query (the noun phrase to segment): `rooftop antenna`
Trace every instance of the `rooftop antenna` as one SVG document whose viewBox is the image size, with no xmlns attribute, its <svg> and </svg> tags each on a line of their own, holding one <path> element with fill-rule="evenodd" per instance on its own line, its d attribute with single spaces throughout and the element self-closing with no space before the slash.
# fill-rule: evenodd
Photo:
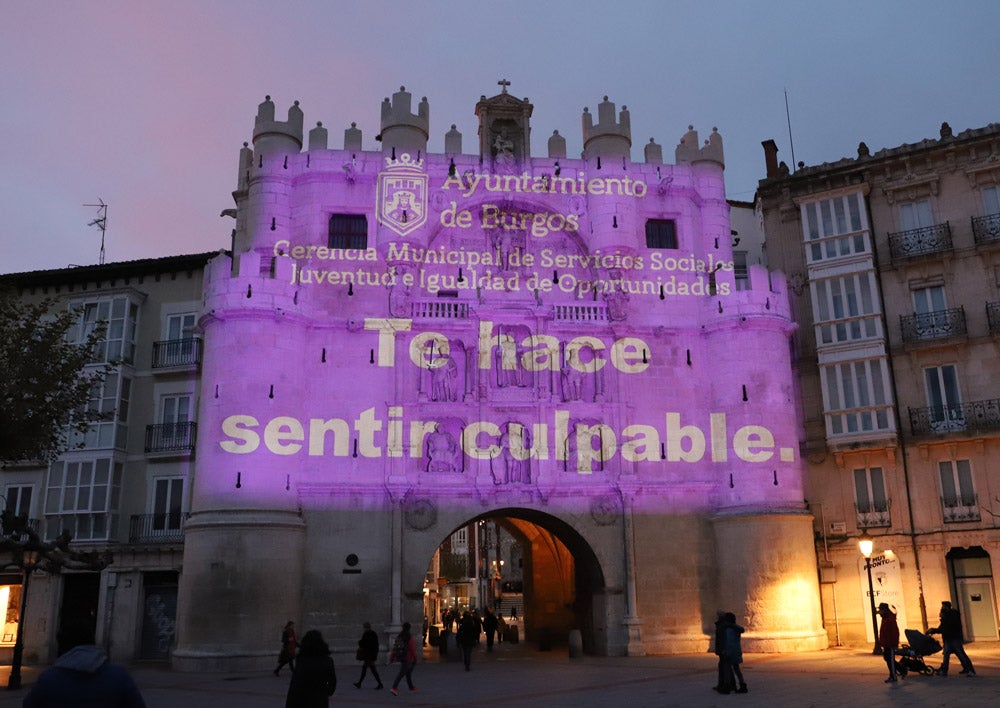
<svg viewBox="0 0 1000 708">
<path fill-rule="evenodd" d="M 795 160 L 794 145 L 792 138 L 792 134 L 790 120 L 790 116 L 788 100 L 787 88 L 785 88 L 784 93 L 786 112 L 786 119 L 788 127 L 792 161 L 792 171 L 794 172 L 797 164 Z"/>
<path fill-rule="evenodd" d="M 107 204 L 103 202 L 103 199 L 99 198 L 97 204 L 85 204 L 82 206 L 92 207 L 96 207 L 98 212 L 98 216 L 87 224 L 90 226 L 97 226 L 101 233 L 101 243 L 99 259 L 99 264 L 103 265 L 105 261 L 105 239 L 107 224 Z"/>
</svg>

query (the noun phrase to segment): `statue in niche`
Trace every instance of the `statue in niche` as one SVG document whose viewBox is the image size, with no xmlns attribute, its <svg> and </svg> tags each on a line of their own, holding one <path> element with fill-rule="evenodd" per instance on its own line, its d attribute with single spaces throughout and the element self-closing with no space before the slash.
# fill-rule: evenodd
<svg viewBox="0 0 1000 708">
<path fill-rule="evenodd" d="M 395 272 L 395 279 L 389 290 L 389 312 L 394 317 L 409 317 L 411 314 L 411 302 L 412 298 L 411 287 L 403 283 L 403 277 L 407 272 L 408 269 L 402 265 L 394 266 Z"/>
<path fill-rule="evenodd" d="M 515 167 L 514 143 L 508 136 L 506 128 L 503 128 L 495 135 L 493 143 L 494 153 L 494 164 L 499 168 L 506 169 Z"/>
<path fill-rule="evenodd" d="M 519 364 L 519 352 L 516 342 L 507 340 L 501 343 L 496 352 L 496 362 L 498 378 L 498 386 L 502 388 L 507 387 L 525 387 L 524 373 Z"/>
<path fill-rule="evenodd" d="M 429 433 L 427 445 L 429 462 L 428 460 L 427 472 L 453 472 L 456 468 L 455 461 L 457 446 L 454 436 L 449 432 L 443 429 L 441 423 L 437 423 L 433 432 Z"/>
<path fill-rule="evenodd" d="M 565 402 L 582 400 L 583 394 L 583 373 L 570 365 L 568 359 L 567 355 L 561 367 L 560 375 L 562 388 L 562 397 Z"/>
<path fill-rule="evenodd" d="M 495 236 L 494 244 L 498 255 L 498 269 L 501 271 L 506 271 L 510 269 L 510 259 L 515 250 L 523 246 L 522 241 L 517 232 L 503 229 Z"/>
<path fill-rule="evenodd" d="M 431 369 L 431 400 L 436 401 L 454 402 L 456 398 L 456 384 L 458 376 L 458 367 L 454 359 L 449 355 L 444 355 L 442 364 Z"/>
<path fill-rule="evenodd" d="M 492 476 L 495 484 L 515 484 L 530 483 L 531 479 L 529 460 L 518 459 L 512 452 L 510 446 L 512 438 L 519 440 L 521 449 L 526 450 L 530 448 L 530 443 L 527 429 L 522 425 L 509 422 L 504 426 L 500 441 L 499 464 L 491 469 Z M 511 436 L 511 427 L 515 427 L 520 431 Z"/>
<path fill-rule="evenodd" d="M 609 272 L 609 279 L 613 285 L 613 290 L 606 291 L 604 294 L 607 304 L 609 318 L 614 321 L 620 321 L 626 319 L 627 315 L 630 296 L 623 286 L 623 275 L 621 271 L 616 269 Z"/>
</svg>

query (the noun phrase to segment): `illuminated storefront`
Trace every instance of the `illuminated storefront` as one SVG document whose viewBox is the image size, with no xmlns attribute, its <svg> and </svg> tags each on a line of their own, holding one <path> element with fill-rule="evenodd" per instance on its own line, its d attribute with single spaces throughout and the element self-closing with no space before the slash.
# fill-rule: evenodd
<svg viewBox="0 0 1000 708">
<path fill-rule="evenodd" d="M 402 89 L 381 106 L 380 152 L 362 151 L 360 129 L 345 130 L 343 149 L 329 149 L 326 129 L 317 124 L 303 150 L 303 115 L 296 102 L 282 122 L 269 98 L 259 107 L 251 145 L 240 151 L 233 254 L 222 254 L 207 265 L 200 329 L 204 340 L 196 463 L 178 598 L 178 644 L 171 657 L 178 668 L 261 666 L 273 659 L 273 630 L 292 616 L 301 626 L 318 627 L 346 648 L 363 620 L 393 632 L 406 620 L 418 626 L 428 601 L 427 571 L 444 539 L 477 520 L 500 519 L 525 550 L 525 625 L 554 634 L 581 628 L 588 651 L 613 655 L 705 650 L 717 609 L 731 609 L 746 620 L 745 648 L 782 651 L 824 647 L 810 518 L 805 509 L 789 353 L 790 319 L 783 276 L 754 265 L 738 284 L 724 184 L 722 139 L 715 130 L 702 146 L 693 128 L 683 136 L 669 165 L 653 140 L 644 147 L 644 163 L 632 163 L 630 115 L 606 99 L 583 115 L 584 157 L 568 159 L 563 136 L 551 135 L 546 158 L 530 156 L 530 103 L 508 93 L 505 82 L 500 94 L 478 101 L 479 145 L 468 154 L 455 127 L 445 135 L 445 152 L 428 155 L 429 106 Z"/>
</svg>

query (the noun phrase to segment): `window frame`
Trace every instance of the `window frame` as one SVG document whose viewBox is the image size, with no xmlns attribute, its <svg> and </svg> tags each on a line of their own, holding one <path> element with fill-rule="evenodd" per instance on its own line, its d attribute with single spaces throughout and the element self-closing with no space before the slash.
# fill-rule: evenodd
<svg viewBox="0 0 1000 708">
<path fill-rule="evenodd" d="M 331 213 L 328 220 L 327 245 L 330 249 L 345 250 L 366 250 L 368 246 L 368 220 L 366 214 L 348 213 Z"/>
</svg>

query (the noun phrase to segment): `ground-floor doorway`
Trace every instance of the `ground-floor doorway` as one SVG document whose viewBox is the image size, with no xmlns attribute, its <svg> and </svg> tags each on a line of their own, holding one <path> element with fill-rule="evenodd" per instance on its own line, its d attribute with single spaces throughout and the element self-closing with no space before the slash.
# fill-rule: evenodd
<svg viewBox="0 0 1000 708">
<path fill-rule="evenodd" d="M 957 607 L 963 618 L 963 627 L 965 638 L 969 641 L 998 639 L 997 611 L 990 555 L 981 547 L 976 546 L 968 548 L 953 548 L 947 555 L 950 577 L 957 602 Z"/>
</svg>

